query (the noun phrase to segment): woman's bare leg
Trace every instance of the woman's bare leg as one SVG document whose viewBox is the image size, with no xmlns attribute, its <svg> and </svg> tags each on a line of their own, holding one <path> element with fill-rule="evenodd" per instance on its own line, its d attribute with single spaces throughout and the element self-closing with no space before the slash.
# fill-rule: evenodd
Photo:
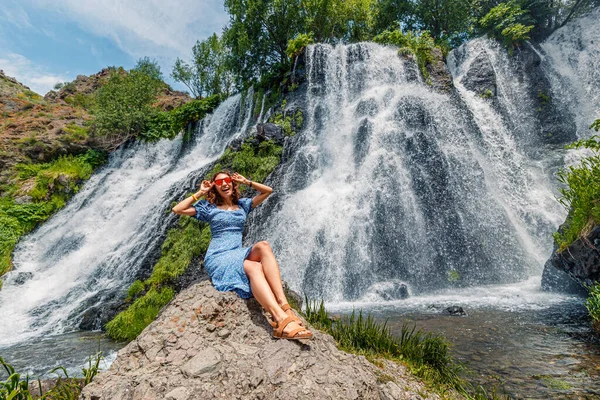
<svg viewBox="0 0 600 400">
<path fill-rule="evenodd" d="M 246 259 L 244 262 L 244 269 L 249 279 L 252 292 L 257 301 L 269 312 L 275 321 L 279 322 L 288 317 L 288 315 L 281 308 L 276 299 L 263 271 L 263 267 L 260 263 Z M 289 332 L 293 329 L 300 327 L 297 322 L 293 321 L 284 328 L 284 332 Z M 302 334 L 309 332 L 308 330 L 298 332 Z"/>
<path fill-rule="evenodd" d="M 282 284 L 280 271 L 275 257 L 269 243 L 265 241 L 262 241 L 255 244 L 246 260 L 259 262 L 262 264 L 262 268 L 264 272 L 264 275 L 274 295 L 277 302 L 280 306 L 288 302 L 285 296 Z"/>
</svg>

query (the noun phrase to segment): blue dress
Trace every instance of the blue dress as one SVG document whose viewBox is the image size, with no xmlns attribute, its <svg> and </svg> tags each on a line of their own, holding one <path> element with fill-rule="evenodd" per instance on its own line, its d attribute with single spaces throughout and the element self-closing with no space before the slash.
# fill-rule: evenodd
<svg viewBox="0 0 600 400">
<path fill-rule="evenodd" d="M 252 294 L 248 278 L 244 270 L 243 263 L 251 251 L 251 247 L 242 247 L 242 236 L 247 216 L 252 208 L 252 198 L 243 198 L 238 201 L 239 209 L 231 211 L 222 210 L 206 200 L 200 200 L 193 205 L 196 211 L 196 218 L 201 221 L 209 223 L 212 237 L 211 241 L 204 259 L 204 266 L 215 288 L 220 291 L 234 291 L 242 298 L 251 298 Z"/>
</svg>

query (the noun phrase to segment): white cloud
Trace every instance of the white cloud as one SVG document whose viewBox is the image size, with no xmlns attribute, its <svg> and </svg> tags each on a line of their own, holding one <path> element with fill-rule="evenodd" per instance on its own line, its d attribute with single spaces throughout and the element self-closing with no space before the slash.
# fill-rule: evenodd
<svg viewBox="0 0 600 400">
<path fill-rule="evenodd" d="M 49 73 L 22 55 L 15 53 L 9 53 L 3 57 L 0 57 L 0 69 L 4 70 L 5 74 L 15 78 L 22 83 L 38 94 L 43 95 L 53 88 L 56 83 L 71 80 L 65 76 L 53 74 Z"/>
<path fill-rule="evenodd" d="M 78 24 L 80 28 L 92 34 L 110 39 L 126 53 L 135 58 L 146 56 L 159 59 L 164 58 L 174 61 L 175 57 L 188 57 L 196 40 L 205 38 L 214 32 L 220 33 L 228 18 L 223 8 L 223 0 L 179 0 L 175 1 L 151 0 L 64 0 L 60 3 L 53 0 L 28 0 L 37 8 L 45 8 L 50 12 L 57 12 L 62 18 Z"/>
<path fill-rule="evenodd" d="M 13 2 L 8 2 L 0 7 L 0 22 L 7 23 L 11 24 L 21 29 L 35 29 L 31 23 L 28 15 L 21 5 Z"/>
</svg>

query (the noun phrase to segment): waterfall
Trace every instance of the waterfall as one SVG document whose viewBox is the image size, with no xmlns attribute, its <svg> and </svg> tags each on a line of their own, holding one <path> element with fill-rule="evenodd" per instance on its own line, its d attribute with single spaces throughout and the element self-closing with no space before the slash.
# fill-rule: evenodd
<svg viewBox="0 0 600 400">
<path fill-rule="evenodd" d="M 7 275 L 0 296 L 0 312 L 3 322 L 0 326 L 0 345 L 4 346 L 42 335 L 61 333 L 75 329 L 86 309 L 105 306 L 107 301 L 122 294 L 137 276 L 143 263 L 151 263 L 150 255 L 161 243 L 167 227 L 170 205 L 175 197 L 192 188 L 192 183 L 201 170 L 221 154 L 231 139 L 246 132 L 252 108 L 252 95 L 242 108 L 241 95 L 236 95 L 226 100 L 209 116 L 200 123 L 191 143 L 184 145 L 181 134 L 175 141 L 163 140 L 156 144 L 137 143 L 113 153 L 107 164 L 92 177 L 65 207 L 34 232 L 21 240 L 14 253 L 14 270 Z"/>
<path fill-rule="evenodd" d="M 251 241 L 261 239 L 270 241 L 279 259 L 284 279 L 310 297 L 336 301 L 356 299 L 382 287 L 387 282 L 408 285 L 413 295 L 445 287 L 515 282 L 539 273 L 552 247 L 552 233 L 566 215 L 554 199 L 554 188 L 543 163 L 529 158 L 534 139 L 523 140 L 522 133 L 534 128 L 535 121 L 520 110 L 514 99 L 527 99 L 510 72 L 510 66 L 500 48 L 483 39 L 470 44 L 461 61 L 455 61 L 452 70 L 457 91 L 449 94 L 437 93 L 415 74 L 414 64 L 399 57 L 396 49 L 369 43 L 336 46 L 314 45 L 307 49 L 308 88 L 306 97 L 307 125 L 301 137 L 295 138 L 293 153 L 272 183 L 277 191 L 277 206 L 256 212 L 255 221 L 262 222 L 250 232 Z M 496 72 L 498 99 L 492 102 L 461 87 L 461 75 L 477 53 L 485 50 Z"/>
<path fill-rule="evenodd" d="M 276 189 L 271 198 L 251 214 L 246 243 L 269 240 L 279 261 L 284 279 L 297 291 L 332 302 L 347 300 L 402 297 L 407 291 L 416 296 L 440 289 L 523 282 L 538 275 L 552 248 L 552 234 L 567 214 L 554 198 L 557 188 L 553 174 L 565 163 L 564 143 L 590 135 L 588 125 L 600 115 L 600 34 L 594 29 L 597 12 L 560 29 L 539 47 L 527 43 L 511 58 L 499 44 L 482 38 L 468 42 L 447 56 L 455 88 L 447 92 L 437 91 L 422 78 L 411 56 L 398 56 L 397 49 L 370 43 L 309 46 L 306 51 L 306 83 L 290 96 L 289 106 L 304 110 L 302 132 L 288 138 L 282 162 L 267 182 Z M 246 134 L 253 123 L 254 93 L 230 97 L 201 122 L 189 144 L 180 138 L 151 145 L 138 143 L 113 153 L 107 165 L 97 172 L 65 208 L 20 242 L 14 253 L 15 269 L 6 276 L 0 296 L 0 346 L 75 329 L 86 309 L 101 307 L 119 296 L 151 264 L 169 223 L 168 211 L 172 200 L 191 187 L 195 177 L 220 155 L 229 141 Z M 262 97 L 259 123 L 270 115 Z"/>
</svg>

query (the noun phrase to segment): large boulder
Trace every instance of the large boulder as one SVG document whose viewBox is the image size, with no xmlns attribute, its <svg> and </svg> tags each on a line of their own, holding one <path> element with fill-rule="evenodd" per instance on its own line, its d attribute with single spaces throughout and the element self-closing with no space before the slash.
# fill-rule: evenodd
<svg viewBox="0 0 600 400">
<path fill-rule="evenodd" d="M 554 267 L 567 274 L 573 279 L 583 285 L 587 285 L 600 282 L 600 226 L 594 228 L 591 232 L 575 241 L 564 250 L 560 252 L 554 251 L 549 261 Z"/>
<path fill-rule="evenodd" d="M 423 385 L 413 379 L 403 366 L 389 361 L 381 361 L 382 367 L 373 365 L 363 357 L 345 353 L 338 350 L 332 337 L 312 329 L 316 337 L 307 344 L 272 338 L 272 330 L 255 299 L 243 300 L 233 293 L 218 292 L 206 281 L 192 286 L 182 292 L 164 309 L 156 320 L 141 333 L 139 337 L 121 350 L 109 370 L 98 375 L 92 383 L 84 388 L 81 398 L 88 400 L 113 399 L 260 399 L 420 399 L 428 394 Z"/>
</svg>

